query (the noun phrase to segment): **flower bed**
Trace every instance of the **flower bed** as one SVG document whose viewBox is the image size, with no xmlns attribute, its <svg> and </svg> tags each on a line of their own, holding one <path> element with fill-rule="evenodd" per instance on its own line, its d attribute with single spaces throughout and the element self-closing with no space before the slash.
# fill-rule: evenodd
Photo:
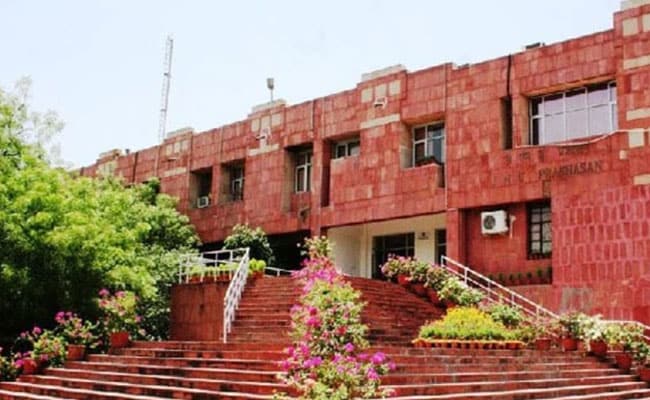
<svg viewBox="0 0 650 400">
<path fill-rule="evenodd" d="M 523 341 L 515 340 L 457 340 L 435 339 L 416 338 L 411 343 L 416 347 L 452 348 L 469 349 L 505 349 L 516 350 L 524 348 L 526 345 Z"/>
</svg>

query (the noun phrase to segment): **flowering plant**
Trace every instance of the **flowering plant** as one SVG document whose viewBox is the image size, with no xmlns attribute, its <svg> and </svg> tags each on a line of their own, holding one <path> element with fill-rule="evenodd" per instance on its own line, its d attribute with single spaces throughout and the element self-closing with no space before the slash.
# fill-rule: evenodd
<svg viewBox="0 0 650 400">
<path fill-rule="evenodd" d="M 4 348 L 0 347 L 0 381 L 10 381 L 15 379 L 18 373 L 17 366 L 10 360 L 12 359 L 8 357 L 2 356 L 3 349 Z"/>
<path fill-rule="evenodd" d="M 303 245 L 297 244 L 302 248 L 301 255 L 306 256 L 310 259 L 325 258 L 332 258 L 332 251 L 333 251 L 331 242 L 324 236 L 315 236 L 311 238 L 305 238 Z"/>
<path fill-rule="evenodd" d="M 36 362 L 53 366 L 61 366 L 65 360 L 66 354 L 66 344 L 63 338 L 50 330 L 44 330 L 36 326 L 30 331 L 22 332 L 16 341 L 16 345 L 24 350 L 23 352 L 17 352 L 15 356 L 15 360 L 14 364 L 16 368 L 22 368 L 26 360 L 30 359 Z"/>
<path fill-rule="evenodd" d="M 381 270 L 384 276 L 388 278 L 392 278 L 398 275 L 404 275 L 411 276 L 414 268 L 414 263 L 412 257 L 397 256 L 393 255 L 389 255 L 388 260 L 381 266 Z"/>
<path fill-rule="evenodd" d="M 304 399 L 340 399 L 385 397 L 389 392 L 380 388 L 380 377 L 395 365 L 388 363 L 383 352 L 370 355 L 363 352 L 370 346 L 365 338 L 367 327 L 361 323 L 361 312 L 364 306 L 360 299 L 360 293 L 352 288 L 343 278 L 329 258 L 317 257 L 306 260 L 302 270 L 294 274 L 303 286 L 299 304 L 291 308 L 293 345 L 286 350 L 288 357 L 282 364 L 284 372 L 280 379 L 299 392 Z"/>
<path fill-rule="evenodd" d="M 123 331 L 144 336 L 145 334 L 144 329 L 137 329 L 141 321 L 141 317 L 136 313 L 137 298 L 133 292 L 119 291 L 113 295 L 106 289 L 102 289 L 99 293 L 100 297 L 99 302 L 99 307 L 103 314 L 103 325 L 107 332 L 111 333 Z"/>
<path fill-rule="evenodd" d="M 60 311 L 55 316 L 55 320 L 57 324 L 57 330 L 68 344 L 81 345 L 88 347 L 93 348 L 98 347 L 97 336 L 93 333 L 97 326 L 89 321 L 83 321 L 76 313 Z"/>
</svg>

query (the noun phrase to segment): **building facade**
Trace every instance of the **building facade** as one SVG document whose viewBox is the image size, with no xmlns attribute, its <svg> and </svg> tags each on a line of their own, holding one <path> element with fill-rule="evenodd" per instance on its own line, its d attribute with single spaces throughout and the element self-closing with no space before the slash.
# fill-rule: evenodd
<svg viewBox="0 0 650 400">
<path fill-rule="evenodd" d="M 444 254 L 496 278 L 552 272 L 552 281 L 544 284 L 519 286 L 519 290 L 557 312 L 575 308 L 617 319 L 637 319 L 650 324 L 650 49 L 650 0 L 627 0 L 613 17 L 613 29 L 550 45 L 535 44 L 518 53 L 471 65 L 442 64 L 410 73 L 399 65 L 364 75 L 353 89 L 290 106 L 280 100 L 255 107 L 245 120 L 203 132 L 184 130 L 171 133 L 161 145 L 127 154 L 115 150 L 102 155 L 95 164 L 80 170 L 86 176 L 113 174 L 132 184 L 159 177 L 162 191 L 179 198 L 179 210 L 189 216 L 205 244 L 217 246 L 234 224 L 246 222 L 263 228 L 271 237 L 283 266 L 296 265 L 295 243 L 307 235 L 326 234 L 335 242 L 336 262 L 349 274 L 371 277 L 378 275 L 377 266 L 392 252 L 434 261 Z"/>
</svg>

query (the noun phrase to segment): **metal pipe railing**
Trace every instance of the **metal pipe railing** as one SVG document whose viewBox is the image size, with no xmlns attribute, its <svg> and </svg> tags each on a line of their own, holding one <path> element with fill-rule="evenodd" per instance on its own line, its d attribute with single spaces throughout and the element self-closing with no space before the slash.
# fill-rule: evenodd
<svg viewBox="0 0 650 400">
<path fill-rule="evenodd" d="M 488 300 L 494 302 L 503 302 L 516 307 L 531 315 L 549 317 L 553 319 L 559 319 L 558 315 L 551 311 L 525 297 L 479 273 L 464 265 L 446 256 L 441 256 L 441 266 L 451 273 L 463 280 L 466 285 L 476 287 L 483 290 Z"/>
<path fill-rule="evenodd" d="M 223 329 L 223 342 L 226 343 L 228 335 L 232 327 L 232 323 L 235 317 L 235 313 L 237 309 L 247 282 L 249 270 L 249 248 L 246 248 L 242 257 L 241 258 L 237 269 L 233 275 L 226 293 L 224 300 Z"/>
</svg>

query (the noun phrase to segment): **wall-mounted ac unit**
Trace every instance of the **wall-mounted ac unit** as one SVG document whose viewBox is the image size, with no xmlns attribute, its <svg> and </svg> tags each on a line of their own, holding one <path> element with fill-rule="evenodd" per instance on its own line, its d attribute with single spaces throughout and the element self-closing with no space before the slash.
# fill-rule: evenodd
<svg viewBox="0 0 650 400">
<path fill-rule="evenodd" d="M 210 203 L 210 199 L 209 196 L 199 196 L 197 200 L 197 208 L 203 208 L 208 207 Z"/>
<path fill-rule="evenodd" d="M 502 234 L 508 232 L 509 227 L 508 224 L 508 216 L 506 210 L 496 210 L 498 211 L 481 212 L 481 233 L 486 235 L 493 234 Z"/>
</svg>

